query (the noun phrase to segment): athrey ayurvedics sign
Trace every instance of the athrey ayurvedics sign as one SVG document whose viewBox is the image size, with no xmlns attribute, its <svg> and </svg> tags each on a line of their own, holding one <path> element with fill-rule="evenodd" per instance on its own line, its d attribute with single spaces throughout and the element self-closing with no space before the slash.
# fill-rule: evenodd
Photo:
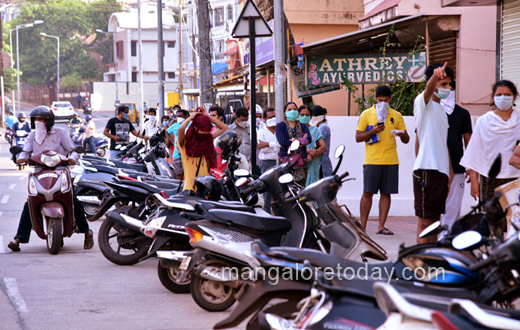
<svg viewBox="0 0 520 330">
<path fill-rule="evenodd" d="M 383 77 L 385 82 L 389 83 L 393 82 L 397 79 L 409 82 L 420 82 L 424 77 L 424 71 L 426 63 L 426 58 L 425 53 L 420 53 L 413 56 L 399 53 L 400 54 L 386 54 L 386 56 L 374 54 L 359 54 L 353 55 L 323 56 L 307 57 L 306 65 L 307 85 L 310 86 L 336 85 L 341 83 L 343 73 L 352 84 L 376 84 L 383 83 Z"/>
</svg>

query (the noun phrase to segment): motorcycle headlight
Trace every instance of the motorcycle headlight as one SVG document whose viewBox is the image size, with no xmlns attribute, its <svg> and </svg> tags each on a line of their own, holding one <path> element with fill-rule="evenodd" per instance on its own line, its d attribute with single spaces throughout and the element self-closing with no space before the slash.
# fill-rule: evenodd
<svg viewBox="0 0 520 330">
<path fill-rule="evenodd" d="M 23 136 L 27 135 L 27 132 L 24 130 L 17 130 L 16 132 L 16 136 L 21 137 L 25 137 Z"/>
<path fill-rule="evenodd" d="M 42 154 L 40 159 L 42 163 L 49 167 L 56 167 L 61 161 L 61 159 L 59 155 L 58 154 L 51 156 L 43 154 Z"/>
<path fill-rule="evenodd" d="M 36 196 L 38 194 L 34 177 L 30 177 L 30 179 L 28 181 L 28 194 L 31 196 Z"/>
<path fill-rule="evenodd" d="M 69 180 L 67 175 L 65 174 L 67 173 L 62 173 L 61 176 L 61 191 L 63 192 L 67 192 L 70 188 Z"/>
</svg>

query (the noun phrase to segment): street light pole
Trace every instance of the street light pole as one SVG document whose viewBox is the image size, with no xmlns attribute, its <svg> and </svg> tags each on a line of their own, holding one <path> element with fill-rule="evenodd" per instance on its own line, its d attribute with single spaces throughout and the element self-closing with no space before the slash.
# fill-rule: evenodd
<svg viewBox="0 0 520 330">
<path fill-rule="evenodd" d="M 117 55 L 117 48 L 116 50 L 117 44 L 117 37 L 115 32 L 113 33 L 107 32 L 100 29 L 96 29 L 96 32 L 101 33 L 108 35 L 112 35 L 114 39 L 114 55 L 115 73 L 116 93 L 116 101 L 118 101 L 119 100 L 118 95 L 118 80 L 117 76 L 118 72 Z"/>
<path fill-rule="evenodd" d="M 59 37 L 55 36 L 49 35 L 43 32 L 41 32 L 40 35 L 47 37 L 55 38 L 57 41 L 57 101 L 61 100 L 60 99 L 60 55 L 59 48 L 60 50 L 59 43 Z"/>
</svg>

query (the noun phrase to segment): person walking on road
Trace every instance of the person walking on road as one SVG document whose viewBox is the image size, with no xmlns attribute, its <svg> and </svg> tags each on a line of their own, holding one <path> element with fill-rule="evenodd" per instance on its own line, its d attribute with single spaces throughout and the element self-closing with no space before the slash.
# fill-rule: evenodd
<svg viewBox="0 0 520 330">
<path fill-rule="evenodd" d="M 119 144 L 123 145 L 129 143 L 130 133 L 139 138 L 149 138 L 141 133 L 138 133 L 130 121 L 124 118 L 125 114 L 129 112 L 129 108 L 125 106 L 119 106 L 117 116 L 110 119 L 107 123 L 103 133 L 106 136 L 111 139 L 110 150 L 110 158 L 117 158 L 120 152 L 116 149 L 116 145 Z"/>
<path fill-rule="evenodd" d="M 69 161 L 69 165 L 75 165 L 79 155 L 74 151 L 75 146 L 67 132 L 60 128 L 54 126 L 55 119 L 52 111 L 48 107 L 40 106 L 33 109 L 30 114 L 33 130 L 30 134 L 23 148 L 23 152 L 18 155 L 17 163 L 22 164 L 28 161 L 30 154 L 36 154 L 41 153 L 46 150 L 54 151 L 62 155 L 66 155 L 70 152 Z M 28 204 L 27 201 L 24 205 L 16 235 L 13 240 L 8 244 L 8 248 L 15 252 L 20 251 L 20 243 L 28 243 L 32 227 Z M 74 193 L 74 217 L 80 233 L 85 233 L 84 249 L 90 249 L 94 246 L 93 233 L 89 228 L 82 205 L 77 199 Z"/>
<path fill-rule="evenodd" d="M 439 63 L 428 66 L 425 71 L 425 76 L 427 81 L 425 90 L 414 99 L 414 113 L 419 143 L 419 147 L 414 166 L 413 178 L 415 214 L 418 218 L 417 233 L 417 244 L 432 243 L 437 242 L 437 237 L 433 236 L 420 239 L 419 234 L 434 222 L 440 220 L 440 216 L 445 213 L 445 206 L 449 187 L 453 177 L 453 173 L 447 145 L 448 131 L 448 117 L 440 102 L 450 96 L 452 79 L 454 79 L 454 71 L 448 66 L 446 61 L 444 65 Z"/>
<path fill-rule="evenodd" d="M 79 111 L 81 105 L 82 97 L 80 93 L 78 93 L 76 97 L 77 103 L 77 107 Z"/>
<path fill-rule="evenodd" d="M 367 222 L 372 204 L 373 195 L 380 192 L 379 209 L 379 222 L 377 234 L 388 235 L 393 235 L 392 231 L 385 226 L 391 203 L 391 194 L 398 194 L 399 172 L 399 162 L 397 152 L 396 135 L 400 138 L 402 143 L 407 144 L 410 139 L 406 129 L 402 115 L 388 106 L 393 96 L 391 90 L 387 85 L 379 85 L 375 91 L 376 104 L 361 114 L 356 131 L 356 143 L 365 142 L 365 160 L 363 166 L 363 193 L 360 203 L 360 214 L 362 227 L 366 230 Z"/>
</svg>

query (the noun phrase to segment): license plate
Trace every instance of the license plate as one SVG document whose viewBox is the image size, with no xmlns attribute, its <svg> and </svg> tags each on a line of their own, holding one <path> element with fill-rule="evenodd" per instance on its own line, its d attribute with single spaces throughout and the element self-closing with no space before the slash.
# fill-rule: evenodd
<svg viewBox="0 0 520 330">
<path fill-rule="evenodd" d="M 187 270 L 188 267 L 191 260 L 191 257 L 190 256 L 186 256 L 181 263 L 181 265 L 179 267 L 180 270 Z"/>
</svg>

